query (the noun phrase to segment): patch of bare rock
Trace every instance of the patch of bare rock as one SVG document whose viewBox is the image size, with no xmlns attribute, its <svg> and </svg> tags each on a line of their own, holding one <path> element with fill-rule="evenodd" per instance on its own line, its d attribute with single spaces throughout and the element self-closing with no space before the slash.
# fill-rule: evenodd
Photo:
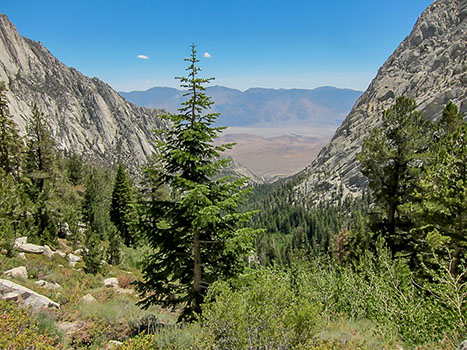
<svg viewBox="0 0 467 350">
<path fill-rule="evenodd" d="M 16 302 L 20 305 L 24 307 L 31 307 L 32 310 L 37 311 L 46 308 L 60 308 L 59 304 L 40 294 L 35 292 L 30 289 L 8 280 L 0 279 L 0 297 L 5 300 L 12 300 Z"/>
</svg>

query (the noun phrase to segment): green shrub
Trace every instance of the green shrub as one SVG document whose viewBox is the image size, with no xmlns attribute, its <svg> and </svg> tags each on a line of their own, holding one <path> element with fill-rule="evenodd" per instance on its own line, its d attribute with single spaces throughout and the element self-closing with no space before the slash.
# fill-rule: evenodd
<svg viewBox="0 0 467 350">
<path fill-rule="evenodd" d="M 63 349 L 57 337 L 51 336 L 47 332 L 47 327 L 39 327 L 37 321 L 28 314 L 25 310 L 19 309 L 16 304 L 0 300 L 0 349 L 17 349 L 44 350 Z"/>
<path fill-rule="evenodd" d="M 309 342 L 317 332 L 321 319 L 319 315 L 320 305 L 309 303 L 308 290 L 299 287 L 303 281 L 299 276 L 294 276 L 289 272 L 266 269 L 259 269 L 242 276 L 231 283 L 217 283 L 211 290 L 211 301 L 203 305 L 203 313 L 200 322 L 202 326 L 204 338 L 209 340 L 216 344 L 213 348 L 228 349 L 299 349 Z"/>
</svg>

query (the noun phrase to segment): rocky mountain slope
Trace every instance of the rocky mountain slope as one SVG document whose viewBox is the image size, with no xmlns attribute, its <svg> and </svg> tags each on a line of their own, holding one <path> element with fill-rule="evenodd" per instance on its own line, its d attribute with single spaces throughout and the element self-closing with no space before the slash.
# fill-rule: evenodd
<svg viewBox="0 0 467 350">
<path fill-rule="evenodd" d="M 68 151 L 72 150 L 88 158 L 113 164 L 120 160 L 135 170 L 146 161 L 146 156 L 153 152 L 152 130 L 164 125 L 158 117 L 160 110 L 137 107 L 125 100 L 107 84 L 96 78 L 88 78 L 73 68 L 67 67 L 56 58 L 40 43 L 21 37 L 6 15 L 0 15 L 0 80 L 5 81 L 8 89 L 7 95 L 10 111 L 24 134 L 26 120 L 31 116 L 31 108 L 35 103 L 48 119 L 52 127 L 55 140 L 60 148 Z"/>
<path fill-rule="evenodd" d="M 146 162 L 147 156 L 154 152 L 153 130 L 168 125 L 158 117 L 164 110 L 156 108 L 137 107 L 123 98 L 107 84 L 96 78 L 86 77 L 74 68 L 67 67 L 51 54 L 42 44 L 20 36 L 13 23 L 11 23 L 6 15 L 0 15 L 0 80 L 5 81 L 8 90 L 6 95 L 11 113 L 24 135 L 27 120 L 31 115 L 32 106 L 36 104 L 41 112 L 47 117 L 53 131 L 53 135 L 59 148 L 66 151 L 73 151 L 89 159 L 112 165 L 122 160 L 133 173 L 139 172 L 140 166 Z M 233 162 L 225 173 L 237 176 L 249 176 L 252 182 L 263 182 L 239 163 Z"/>
<path fill-rule="evenodd" d="M 461 113 L 467 115 L 467 0 L 436 0 L 421 14 L 412 31 L 383 65 L 369 87 L 358 100 L 352 110 L 338 129 L 329 144 L 323 148 L 314 162 L 298 175 L 299 180 L 295 190 L 297 200 L 310 204 L 325 201 L 332 201 L 341 196 L 359 196 L 366 184 L 355 156 L 361 151 L 361 143 L 371 129 L 379 125 L 383 111 L 394 103 L 396 97 L 404 95 L 416 99 L 419 108 L 429 119 L 438 119 L 446 103 L 451 100 L 459 106 Z"/>
<path fill-rule="evenodd" d="M 221 126 L 271 126 L 280 127 L 294 125 L 313 127 L 339 126 L 342 121 L 362 92 L 348 89 L 340 89 L 333 87 L 322 87 L 311 90 L 301 89 L 274 89 L 254 88 L 244 91 L 218 86 L 207 87 L 207 93 L 215 103 L 213 107 L 214 111 L 222 113 L 217 122 Z M 183 100 L 183 92 L 174 88 L 155 87 L 145 91 L 119 92 L 123 97 L 139 106 L 163 108 L 175 113 Z"/>
</svg>

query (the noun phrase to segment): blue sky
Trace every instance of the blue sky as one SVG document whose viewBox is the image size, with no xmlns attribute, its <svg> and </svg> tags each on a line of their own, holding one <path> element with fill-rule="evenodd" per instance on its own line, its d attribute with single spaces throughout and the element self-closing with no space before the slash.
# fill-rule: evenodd
<svg viewBox="0 0 467 350">
<path fill-rule="evenodd" d="M 183 75 L 185 67 L 184 57 L 189 56 L 189 44 L 196 43 L 203 75 L 216 77 L 214 84 L 245 90 L 250 87 L 289 88 L 313 88 L 325 85 L 365 90 L 379 68 L 411 30 L 421 12 L 430 4 L 432 0 L 231 0 L 51 0 L 0 0 L 0 13 L 6 14 L 16 26 L 21 35 L 41 42 L 61 61 L 91 77 L 96 76 L 120 91 L 144 90 L 154 86 L 178 87 L 178 82 L 172 77 Z M 209 53 L 209 58 L 202 57 L 204 53 Z M 138 58 L 139 54 L 148 58 Z"/>
</svg>

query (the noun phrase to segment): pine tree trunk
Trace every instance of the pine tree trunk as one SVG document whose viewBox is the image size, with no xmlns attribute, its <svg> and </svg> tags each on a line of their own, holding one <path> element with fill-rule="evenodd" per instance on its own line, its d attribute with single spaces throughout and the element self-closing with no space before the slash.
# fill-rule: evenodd
<svg viewBox="0 0 467 350">
<path fill-rule="evenodd" d="M 201 263 L 200 240 L 200 236 L 198 231 L 195 231 L 194 236 L 193 244 L 194 248 L 194 271 L 193 294 L 194 295 L 192 309 L 195 313 L 199 311 L 200 301 L 202 300 L 201 295 L 201 276 L 202 278 L 201 269 Z"/>
</svg>

